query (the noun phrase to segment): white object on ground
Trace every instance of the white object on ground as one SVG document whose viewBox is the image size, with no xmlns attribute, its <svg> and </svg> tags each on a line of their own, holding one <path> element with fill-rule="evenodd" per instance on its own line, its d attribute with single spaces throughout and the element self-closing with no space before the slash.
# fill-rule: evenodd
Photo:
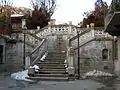
<svg viewBox="0 0 120 90">
<path fill-rule="evenodd" d="M 44 61 L 44 60 L 46 57 L 48 53 L 45 53 L 40 60 L 43 61 Z"/>
<path fill-rule="evenodd" d="M 11 74 L 11 78 L 18 80 L 31 81 L 33 81 L 25 78 L 30 76 L 28 76 L 28 70 L 23 70 L 25 71 L 21 71 Z M 30 68 L 34 68 L 36 73 L 37 72 L 38 72 L 40 68 L 38 67 L 40 66 L 35 65 L 34 66 L 30 66 Z"/>
<path fill-rule="evenodd" d="M 30 68 L 34 68 L 35 70 L 35 72 L 39 72 L 40 69 L 39 66 L 35 65 L 34 66 L 30 66 Z"/>
<path fill-rule="evenodd" d="M 11 78 L 18 80 L 31 81 L 33 81 L 25 78 L 30 76 L 28 76 L 28 70 L 23 70 L 25 71 L 18 72 L 11 74 Z"/>
<path fill-rule="evenodd" d="M 39 66 L 35 65 L 34 64 L 33 68 L 38 69 L 40 69 Z"/>
<path fill-rule="evenodd" d="M 86 76 L 97 76 L 95 77 L 100 76 L 112 76 L 110 77 L 115 76 L 113 74 L 104 72 L 97 70 L 92 70 L 94 71 L 90 71 L 84 74 Z"/>
<path fill-rule="evenodd" d="M 65 68 L 67 68 L 68 67 L 67 62 L 67 60 L 65 60 L 64 63 Z"/>
</svg>

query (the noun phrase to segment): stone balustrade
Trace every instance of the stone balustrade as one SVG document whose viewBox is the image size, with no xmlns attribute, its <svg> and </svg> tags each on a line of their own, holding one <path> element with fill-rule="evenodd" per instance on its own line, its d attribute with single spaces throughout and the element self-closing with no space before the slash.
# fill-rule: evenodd
<svg viewBox="0 0 120 90">
<path fill-rule="evenodd" d="M 79 45 L 81 46 L 88 42 L 97 38 L 109 37 L 113 37 L 107 33 L 106 33 L 103 31 L 95 30 L 94 29 L 90 30 L 90 31 L 83 34 L 79 36 L 79 41 L 80 39 Z M 72 40 L 70 41 L 72 42 L 70 42 L 73 47 L 75 48 L 79 47 L 77 46 L 78 40 L 77 36 L 75 36 L 77 37 Z"/>
<path fill-rule="evenodd" d="M 37 34 L 38 37 L 45 38 L 50 35 L 76 35 L 76 27 L 75 26 L 63 25 L 57 25 L 55 26 L 49 26 L 45 28 L 43 29 L 45 30 L 43 30 L 38 33 Z"/>
<path fill-rule="evenodd" d="M 102 30 L 94 30 L 95 37 L 112 37 L 110 34 L 106 33 Z"/>
</svg>

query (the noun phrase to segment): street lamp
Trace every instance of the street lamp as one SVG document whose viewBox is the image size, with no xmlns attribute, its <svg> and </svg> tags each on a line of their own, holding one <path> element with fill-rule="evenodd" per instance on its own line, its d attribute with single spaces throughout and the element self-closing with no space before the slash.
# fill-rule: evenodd
<svg viewBox="0 0 120 90">
<path fill-rule="evenodd" d="M 77 31 L 77 35 L 78 41 L 77 40 L 78 46 L 77 44 L 78 48 L 78 54 L 77 52 L 78 56 L 77 59 L 78 57 L 78 78 L 77 78 L 79 81 L 80 77 L 80 50 L 79 52 L 80 46 L 79 48 L 80 44 L 79 45 L 80 39 L 79 40 L 80 35 L 80 31 L 79 28 L 81 27 L 79 27 L 75 30 Z"/>
<path fill-rule="evenodd" d="M 25 56 L 26 58 L 25 46 L 26 36 L 25 32 L 26 34 L 25 30 L 27 30 L 27 27 L 25 26 L 21 29 L 23 30 L 24 38 L 23 51 L 23 63 L 25 66 Z"/>
</svg>

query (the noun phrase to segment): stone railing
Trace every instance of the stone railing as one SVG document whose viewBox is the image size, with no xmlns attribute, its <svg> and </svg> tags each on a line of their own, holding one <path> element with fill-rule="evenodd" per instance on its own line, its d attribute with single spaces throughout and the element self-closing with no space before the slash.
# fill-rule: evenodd
<svg viewBox="0 0 120 90">
<path fill-rule="evenodd" d="M 29 32 L 31 31 L 26 31 L 25 34 L 25 43 L 28 43 L 35 47 L 36 46 L 40 43 L 42 39 L 34 34 L 34 33 Z M 24 34 L 22 33 L 18 35 L 19 40 L 24 41 Z M 15 39 L 15 36 L 14 37 Z"/>
<path fill-rule="evenodd" d="M 53 26 L 48 26 L 42 29 L 38 32 L 36 34 L 38 37 L 45 38 L 50 35 L 69 35 L 74 36 L 78 33 L 76 33 L 77 27 L 72 25 L 57 25 Z"/>
<path fill-rule="evenodd" d="M 81 34 L 83 33 L 79 34 L 79 42 L 80 40 L 79 44 L 80 46 L 85 43 L 93 39 L 94 39 L 95 36 L 93 35 L 95 35 L 93 30 L 89 31 L 85 32 L 87 33 Z M 70 45 L 75 48 L 77 48 L 78 38 L 78 36 L 76 36 L 70 39 Z"/>
<path fill-rule="evenodd" d="M 104 33 L 104 31 L 102 31 L 91 29 L 92 30 L 88 30 L 79 34 L 79 45 L 82 46 L 89 42 L 98 38 L 109 37 L 113 37 L 107 33 Z M 78 36 L 76 36 L 70 39 L 70 43 L 73 48 L 77 49 L 78 45 L 77 47 L 78 40 Z"/>
<path fill-rule="evenodd" d="M 94 30 L 95 38 L 108 37 L 113 37 L 109 34 L 104 32 L 105 31 Z"/>
<path fill-rule="evenodd" d="M 31 65 L 34 65 L 36 62 L 37 64 L 37 62 L 47 51 L 47 43 L 46 39 L 44 39 L 36 46 L 38 47 L 34 48 L 30 54 L 30 59 Z"/>
</svg>

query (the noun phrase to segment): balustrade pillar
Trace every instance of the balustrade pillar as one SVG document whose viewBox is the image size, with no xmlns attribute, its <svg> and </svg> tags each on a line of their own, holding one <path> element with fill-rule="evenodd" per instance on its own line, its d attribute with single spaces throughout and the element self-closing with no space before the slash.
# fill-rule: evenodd
<svg viewBox="0 0 120 90">
<path fill-rule="evenodd" d="M 92 37 L 95 37 L 95 30 L 93 29 L 91 30 L 92 34 Z"/>
</svg>

